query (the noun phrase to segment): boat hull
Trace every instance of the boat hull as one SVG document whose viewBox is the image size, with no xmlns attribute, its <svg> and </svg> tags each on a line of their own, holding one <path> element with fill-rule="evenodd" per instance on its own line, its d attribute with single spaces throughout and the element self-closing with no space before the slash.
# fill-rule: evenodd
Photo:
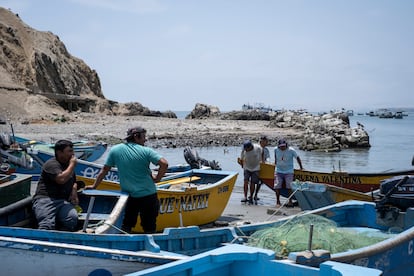
<svg viewBox="0 0 414 276">
<path fill-rule="evenodd" d="M 400 233 L 392 236 L 381 242 L 360 248 L 332 254 L 330 260 L 338 262 L 352 264 L 381 270 L 386 275 L 414 275 L 414 209 L 410 208 L 405 212 L 401 212 L 393 222 L 388 218 L 381 218 L 376 211 L 376 205 L 370 202 L 354 201 L 346 201 L 307 212 L 305 214 L 316 214 L 333 220 L 340 227 L 364 227 L 384 231 L 400 229 Z M 280 220 L 233 227 L 228 227 L 200 230 L 196 227 L 173 228 L 167 229 L 162 233 L 151 235 L 96 235 L 76 233 L 62 233 L 56 234 L 56 231 L 36 230 L 6 227 L 0 227 L 0 236 L 5 235 L 17 237 L 23 237 L 25 231 L 28 235 L 35 233 L 37 234 L 30 239 L 38 239 L 41 234 L 43 239 L 57 238 L 71 240 L 67 237 L 73 237 L 72 242 L 83 244 L 94 244 L 101 247 L 134 250 L 146 250 L 150 251 L 165 250 L 178 253 L 192 255 L 223 246 L 228 243 L 243 243 L 256 231 L 284 224 L 296 216 L 291 216 Z M 296 254 L 291 253 L 288 261 L 292 261 Z"/>
<path fill-rule="evenodd" d="M 89 275 L 122 275 L 142 270 L 151 267 L 182 259 L 172 254 L 157 254 L 145 252 L 136 252 L 93 247 L 63 243 L 49 242 L 8 237 L 0 237 L 0 257 L 2 261 L 2 273 L 5 275 Z"/>
<path fill-rule="evenodd" d="M 302 170 L 294 170 L 294 179 L 303 182 L 310 182 L 330 184 L 336 186 L 344 188 L 361 192 L 369 192 L 374 190 L 379 189 L 380 182 L 385 179 L 400 175 L 414 175 L 414 170 L 397 171 L 384 173 L 357 173 L 335 172 L 329 173 L 317 172 Z"/>
<path fill-rule="evenodd" d="M 81 209 L 79 213 L 78 224 L 78 231 L 100 234 L 119 233 L 121 228 L 128 197 L 126 194 L 115 191 L 86 190 L 79 194 L 79 205 Z M 37 223 L 32 208 L 32 196 L 27 197 L 15 202 L 0 209 L 0 226 L 6 233 L 8 228 L 13 229 L 17 227 L 32 228 L 33 231 L 40 231 L 33 228 L 37 228 Z"/>
<path fill-rule="evenodd" d="M 129 275 L 131 276 L 148 275 L 146 276 L 157 275 L 190 275 L 197 276 L 214 274 L 217 275 L 236 275 L 240 276 L 261 275 L 275 275 L 276 270 L 278 276 L 299 275 L 315 276 L 330 275 L 362 275 L 367 276 L 372 275 L 383 275 L 380 270 L 373 269 L 352 265 L 329 261 L 322 263 L 319 268 L 296 264 L 294 262 L 275 260 L 275 253 L 269 250 L 241 245 L 232 244 L 186 259 L 147 269 Z"/>
<path fill-rule="evenodd" d="M 292 189 L 294 192 L 295 198 L 297 199 L 299 207 L 303 210 L 312 210 L 348 200 L 356 200 L 372 202 L 373 200 L 372 195 L 327 184 L 308 182 L 299 182 L 297 181 L 292 183 Z"/>
<path fill-rule="evenodd" d="M 21 174 L 14 174 L 5 176 L 6 177 L 2 183 L 0 183 L 0 208 L 1 208 L 15 202 L 30 196 L 31 180 L 32 179 L 31 175 Z"/>
<path fill-rule="evenodd" d="M 204 225 L 215 221 L 220 217 L 226 206 L 233 190 L 238 174 L 233 172 L 210 170 L 192 170 L 168 178 L 164 184 L 158 186 L 157 192 L 160 203 L 160 210 L 157 219 L 157 232 L 163 231 L 164 228 L 171 227 L 178 227 L 194 225 Z M 98 188 L 104 190 L 119 190 L 120 186 L 117 182 L 103 181 Z M 140 224 L 140 218 L 132 231 L 141 234 L 143 230 Z M 80 177 L 87 185 L 93 184 L 94 179 L 88 178 Z M 186 181 L 181 183 L 177 183 L 176 179 L 182 179 Z M 197 180 L 192 181 L 192 177 Z"/>
</svg>

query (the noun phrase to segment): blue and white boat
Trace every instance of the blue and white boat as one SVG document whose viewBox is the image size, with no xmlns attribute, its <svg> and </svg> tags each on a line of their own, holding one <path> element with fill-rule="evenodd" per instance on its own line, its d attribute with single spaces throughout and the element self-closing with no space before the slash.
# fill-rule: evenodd
<svg viewBox="0 0 414 276">
<path fill-rule="evenodd" d="M 76 244 L 70 244 L 62 242 L 52 242 L 0 236 L 0 258 L 2 261 L 1 271 L 2 275 L 68 275 L 122 275 L 142 270 L 151 267 L 182 259 L 187 257 L 169 252 L 165 252 L 156 253 L 145 251 L 138 251 L 118 250 L 107 248 L 94 247 Z"/>
<path fill-rule="evenodd" d="M 78 231 L 98 234 L 111 233 L 120 233 L 124 212 L 128 197 L 125 193 L 115 191 L 86 190 L 78 194 L 79 200 L 79 214 Z M 32 196 L 27 197 L 10 204 L 0 209 L 0 227 L 4 233 L 9 232 L 15 232 L 15 237 L 24 237 L 18 232 L 37 233 L 41 236 L 43 232 L 50 233 L 55 233 L 59 236 L 62 236 L 62 243 L 65 239 L 62 231 L 40 230 L 37 229 L 37 223 L 32 210 Z M 26 236 L 24 238 L 36 238 L 35 234 Z"/>
<path fill-rule="evenodd" d="M 73 141 L 74 147 L 74 151 L 77 158 L 83 160 L 93 162 L 99 159 L 104 154 L 107 149 L 108 145 L 106 143 L 84 140 L 78 141 Z M 41 141 L 32 140 L 18 136 L 13 136 L 16 143 L 20 145 L 23 149 L 28 149 L 34 152 L 38 151 L 38 155 L 44 162 L 54 156 L 54 144 Z"/>
<path fill-rule="evenodd" d="M 331 261 L 324 262 L 318 267 L 314 267 L 297 264 L 291 261 L 281 260 L 275 260 L 275 255 L 274 251 L 254 247 L 232 244 L 197 255 L 186 259 L 173 262 L 155 267 L 142 270 L 128 275 L 133 276 L 147 275 L 150 276 L 173 276 L 190 275 L 194 276 L 209 275 L 214 275 L 218 276 L 225 275 L 252 276 L 250 275 L 269 275 L 288 276 L 292 275 L 321 276 L 342 275 L 367 276 L 382 275 L 382 271 L 375 269 L 368 268 Z"/>
<path fill-rule="evenodd" d="M 371 268 L 379 269 L 386 275 L 411 275 L 414 271 L 414 208 L 409 208 L 404 212 L 396 212 L 392 209 L 381 214 L 377 212 L 375 203 L 356 201 L 347 201 L 306 212 L 306 214 L 314 214 L 331 219 L 340 227 L 371 230 L 385 232 L 390 231 L 394 233 L 381 242 L 355 249 L 351 249 L 329 255 L 324 261 L 328 260 Z M 201 230 L 197 227 L 189 227 L 166 229 L 162 233 L 151 235 L 115 235 L 111 234 L 105 235 L 100 235 L 81 233 L 64 233 L 12 227 L 0 227 L 0 236 L 4 236 L 43 240 L 47 241 L 52 239 L 57 242 L 63 242 L 117 249 L 133 250 L 135 251 L 148 249 L 172 252 L 184 255 L 191 256 L 232 243 L 243 244 L 249 242 L 249 237 L 257 231 L 282 225 L 297 216 L 291 216 L 281 220 L 230 227 L 216 228 Z M 298 260 L 296 253 L 291 251 L 287 260 Z"/>
</svg>

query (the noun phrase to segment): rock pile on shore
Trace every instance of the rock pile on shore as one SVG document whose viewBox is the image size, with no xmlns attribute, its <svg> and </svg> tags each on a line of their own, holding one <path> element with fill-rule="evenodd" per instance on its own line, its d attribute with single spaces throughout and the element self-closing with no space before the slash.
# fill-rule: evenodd
<svg viewBox="0 0 414 276">
<path fill-rule="evenodd" d="M 369 137 L 366 131 L 360 126 L 351 129 L 347 121 L 348 117 L 340 113 L 333 113 L 322 115 L 313 115 L 305 112 L 291 111 L 280 111 L 269 114 L 269 120 L 257 119 L 256 115 L 250 118 L 248 112 L 243 115 L 243 119 L 227 119 L 228 113 L 217 112 L 211 117 L 205 116 L 201 119 L 183 119 L 147 116 L 113 116 L 109 115 L 79 112 L 66 114 L 63 120 L 43 120 L 39 118 L 35 120 L 12 121 L 16 135 L 46 141 L 52 141 L 63 138 L 68 138 L 73 140 L 84 139 L 96 140 L 113 144 L 121 142 L 128 128 L 139 125 L 147 129 L 148 146 L 156 147 L 181 147 L 240 146 L 246 138 L 257 142 L 260 135 L 267 135 L 271 145 L 276 145 L 278 139 L 285 138 L 294 146 L 304 150 L 338 151 L 348 147 L 369 147 Z"/>
</svg>

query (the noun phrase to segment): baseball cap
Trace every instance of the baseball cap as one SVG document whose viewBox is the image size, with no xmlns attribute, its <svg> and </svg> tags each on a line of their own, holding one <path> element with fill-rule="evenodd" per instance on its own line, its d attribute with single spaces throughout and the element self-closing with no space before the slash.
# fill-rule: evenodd
<svg viewBox="0 0 414 276">
<path fill-rule="evenodd" d="M 282 139 L 281 138 L 278 142 L 278 146 L 287 146 L 287 144 L 286 140 Z"/>
<path fill-rule="evenodd" d="M 245 149 L 247 149 L 253 146 L 252 142 L 250 140 L 246 140 L 245 142 L 244 140 L 243 147 Z"/>
<path fill-rule="evenodd" d="M 260 140 L 268 140 L 268 137 L 265 135 L 261 135 L 260 138 Z"/>
<path fill-rule="evenodd" d="M 131 138 L 134 134 L 139 133 L 144 133 L 147 131 L 143 128 L 138 126 L 137 127 L 129 128 L 127 131 L 127 137 L 125 139 Z"/>
</svg>

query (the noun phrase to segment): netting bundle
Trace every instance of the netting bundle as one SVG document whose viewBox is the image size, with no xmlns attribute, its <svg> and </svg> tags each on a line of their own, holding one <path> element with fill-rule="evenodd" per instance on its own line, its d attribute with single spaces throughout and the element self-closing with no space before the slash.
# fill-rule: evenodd
<svg viewBox="0 0 414 276">
<path fill-rule="evenodd" d="M 329 250 L 331 254 L 341 252 L 366 246 L 379 242 L 389 237 L 389 236 L 378 234 L 373 234 L 372 231 L 363 231 L 350 228 L 338 228 L 335 222 L 321 216 L 310 214 L 299 216 L 287 221 L 281 225 L 261 230 L 254 233 L 249 237 L 248 245 L 273 250 L 278 257 L 286 257 L 291 252 L 297 252 L 307 250 L 308 248 L 310 225 L 313 225 L 312 250 L 320 249 Z"/>
</svg>

